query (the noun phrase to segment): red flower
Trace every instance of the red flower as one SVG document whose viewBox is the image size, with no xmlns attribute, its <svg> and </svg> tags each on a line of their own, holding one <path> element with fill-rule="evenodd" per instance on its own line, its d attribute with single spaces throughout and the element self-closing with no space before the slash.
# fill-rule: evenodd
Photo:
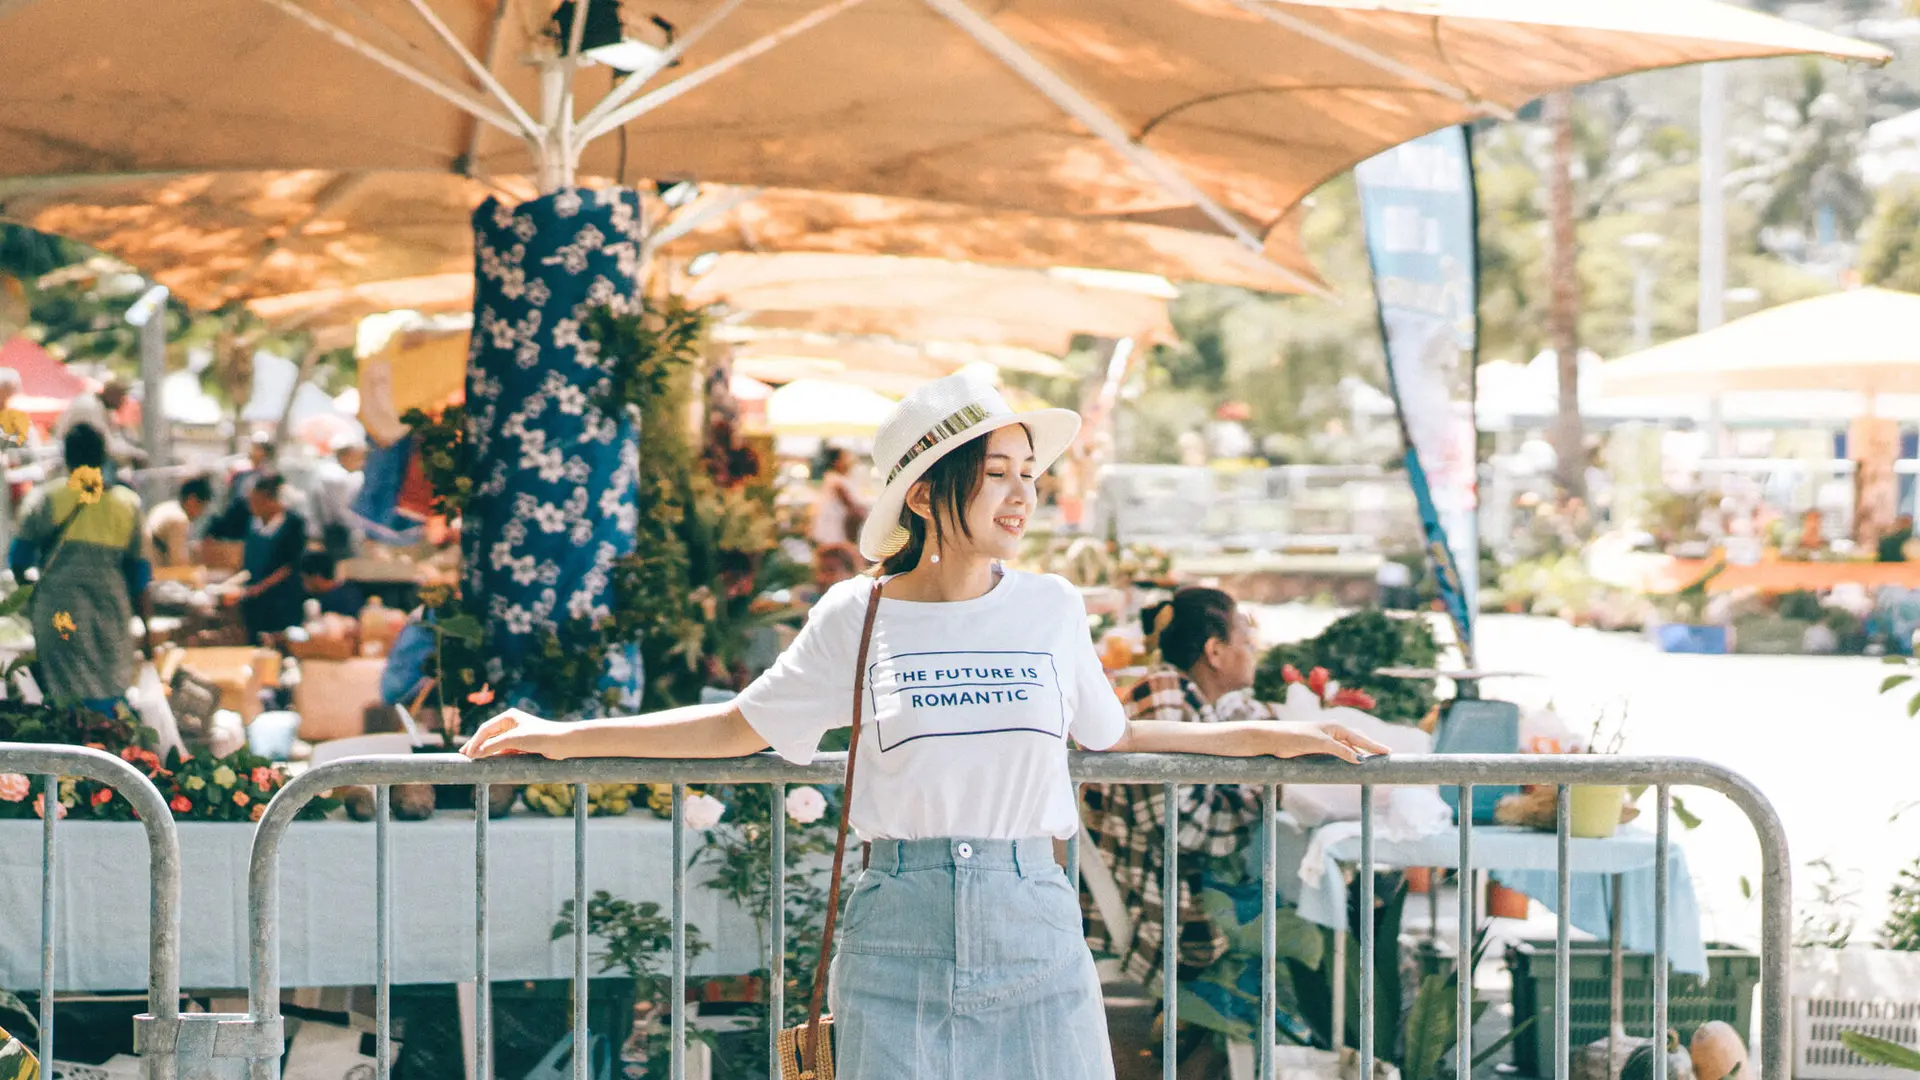
<svg viewBox="0 0 1920 1080">
<path fill-rule="evenodd" d="M 1330 679 L 1330 673 L 1324 667 L 1314 667 L 1307 677 L 1307 685 L 1311 692 L 1318 696 L 1324 696 Z"/>
<path fill-rule="evenodd" d="M 1371 695 L 1364 691 L 1356 689 L 1342 689 L 1332 697 L 1330 704 L 1337 707 L 1350 707 L 1365 712 L 1370 712 L 1376 707 L 1376 701 Z"/>
<path fill-rule="evenodd" d="M 103 787 L 94 794 L 91 799 L 91 803 L 95 808 L 100 807 L 111 801 L 114 797 L 114 793 L 112 789 Z"/>
<path fill-rule="evenodd" d="M 251 800 L 245 792 L 235 791 L 232 796 L 232 800 L 235 805 L 241 807 L 247 806 Z"/>
<path fill-rule="evenodd" d="M 495 695 L 491 690 L 490 683 L 484 685 L 481 689 L 469 694 L 466 698 L 470 703 L 483 706 L 492 703 Z"/>
<path fill-rule="evenodd" d="M 175 795 L 169 804 L 170 809 L 177 813 L 183 814 L 190 812 L 193 808 L 191 801 L 183 795 Z"/>
<path fill-rule="evenodd" d="M 1287 664 L 1283 666 L 1281 674 L 1284 683 L 1289 685 L 1302 682 L 1304 681 L 1298 669 L 1293 664 Z"/>
</svg>

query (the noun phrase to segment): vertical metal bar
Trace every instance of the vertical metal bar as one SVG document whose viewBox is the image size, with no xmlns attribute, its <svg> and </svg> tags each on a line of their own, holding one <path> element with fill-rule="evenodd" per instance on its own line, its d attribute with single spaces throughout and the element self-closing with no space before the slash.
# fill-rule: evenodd
<svg viewBox="0 0 1920 1080">
<path fill-rule="evenodd" d="M 1374 788 L 1370 785 L 1362 785 L 1360 790 L 1361 844 L 1359 864 L 1360 895 L 1359 910 L 1360 917 L 1359 1032 L 1359 1078 L 1371 1080 L 1374 1068 L 1375 1022 L 1374 1012 L 1376 959 L 1375 894 L 1374 862 L 1375 858 L 1375 834 L 1373 810 Z"/>
<path fill-rule="evenodd" d="M 1472 858 L 1473 784 L 1464 784 L 1459 787 L 1459 843 L 1457 957 L 1456 963 L 1457 979 L 1457 1077 L 1471 1077 L 1473 1017 L 1472 1013 L 1475 922 L 1474 874 Z"/>
<path fill-rule="evenodd" d="M 575 1080 L 591 1080 L 588 1026 L 589 970 L 588 961 L 587 826 L 590 793 L 588 784 L 575 784 L 574 801 L 574 908 L 575 912 L 574 999 L 572 1034 L 572 1073 Z"/>
<path fill-rule="evenodd" d="M 685 1080 L 686 1006 L 686 934 L 685 899 L 686 879 L 684 803 L 687 786 L 676 782 L 672 788 L 672 858 L 671 937 L 672 965 L 670 1002 L 671 1016 L 670 1080 Z M 770 815 L 776 818 L 784 816 L 784 805 L 774 805 Z"/>
<path fill-rule="evenodd" d="M 489 872 L 490 785 L 482 783 L 474 787 L 476 898 L 475 902 L 476 928 L 475 946 L 476 982 L 474 1004 L 475 1080 L 492 1080 L 490 971 L 488 911 Z"/>
<path fill-rule="evenodd" d="M 1557 790 L 1556 822 L 1557 844 L 1557 882 L 1554 1017 L 1554 1080 L 1569 1080 L 1571 1044 L 1570 1014 L 1571 982 L 1570 916 L 1571 896 L 1571 788 L 1561 784 Z"/>
<path fill-rule="evenodd" d="M 786 819 L 785 807 L 786 785 L 776 782 L 771 787 L 772 824 L 770 842 L 768 970 L 768 1024 L 769 1080 L 780 1080 L 778 1038 L 784 1023 L 785 897 Z"/>
<path fill-rule="evenodd" d="M 56 844 L 56 823 L 61 810 L 58 775 L 44 775 L 42 779 L 43 859 L 41 920 L 41 966 L 38 1049 L 47 1074 L 51 1076 L 54 1057 L 54 999 L 56 952 L 56 912 L 54 871 Z"/>
<path fill-rule="evenodd" d="M 377 1051 L 376 1069 L 379 1080 L 388 1080 L 392 1066 L 391 1043 L 391 859 L 390 816 L 391 786 L 382 784 L 375 787 L 376 892 L 376 1019 Z"/>
<path fill-rule="evenodd" d="M 1273 1048 L 1276 1042 L 1275 1017 L 1277 1006 L 1277 884 L 1278 874 L 1277 831 L 1273 825 L 1278 810 L 1280 790 L 1277 786 L 1266 786 L 1262 792 L 1261 839 L 1262 955 L 1260 1044 L 1258 1048 L 1261 1080 L 1274 1080 L 1276 1064 Z"/>
<path fill-rule="evenodd" d="M 1164 802 L 1163 813 L 1162 949 L 1163 981 L 1163 1080 L 1176 1080 L 1177 1034 L 1177 945 L 1180 932 L 1179 878 L 1177 872 L 1178 844 L 1178 786 L 1172 782 L 1163 785 Z"/>
<path fill-rule="evenodd" d="M 1066 862 L 1065 871 L 1069 883 L 1077 892 L 1080 888 L 1080 837 L 1083 830 L 1077 829 L 1066 843 Z M 1082 803 L 1082 786 L 1076 783 L 1072 787 L 1076 819 L 1080 820 Z"/>
<path fill-rule="evenodd" d="M 1655 941 L 1653 987 L 1654 1006 L 1653 1033 L 1656 1043 L 1653 1059 L 1653 1080 L 1668 1080 L 1667 1056 L 1664 1050 L 1664 1036 L 1668 1029 L 1669 953 L 1668 923 L 1671 789 L 1662 783 L 1657 789 L 1655 893 Z"/>
<path fill-rule="evenodd" d="M 1608 1063 L 1607 1072 L 1608 1080 L 1619 1080 L 1621 1063 L 1617 1054 L 1617 1045 L 1623 1032 L 1624 1010 L 1624 965 L 1623 914 L 1624 878 L 1617 873 L 1610 876 L 1609 911 L 1609 990 Z M 1664 1041 L 1656 1049 L 1656 1058 L 1664 1053 Z"/>
</svg>

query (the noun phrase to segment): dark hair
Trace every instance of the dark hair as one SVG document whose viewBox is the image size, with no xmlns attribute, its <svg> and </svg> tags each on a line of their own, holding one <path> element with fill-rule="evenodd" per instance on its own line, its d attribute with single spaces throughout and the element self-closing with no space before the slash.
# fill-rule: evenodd
<svg viewBox="0 0 1920 1080">
<path fill-rule="evenodd" d="M 1170 600 L 1151 606 L 1142 612 L 1143 627 L 1150 635 L 1158 628 L 1158 648 L 1164 661 L 1182 670 L 1190 669 L 1204 657 L 1206 644 L 1213 640 L 1229 641 L 1232 636 L 1237 605 L 1233 597 L 1222 590 L 1195 586 L 1178 589 Z"/>
<path fill-rule="evenodd" d="M 184 502 L 188 498 L 196 498 L 206 503 L 211 503 L 213 499 L 213 488 L 211 480 L 204 476 L 196 476 L 185 481 L 179 488 L 179 499 Z"/>
<path fill-rule="evenodd" d="M 106 462 L 106 441 L 104 435 L 90 424 L 77 424 L 68 431 L 63 441 L 63 457 L 68 470 L 83 467 L 103 468 Z"/>
<path fill-rule="evenodd" d="M 301 558 L 301 575 L 319 577 L 331 580 L 335 575 L 337 568 L 337 561 L 334 555 L 324 551 L 308 551 Z"/>
<path fill-rule="evenodd" d="M 899 524 L 908 530 L 909 538 L 905 547 L 881 563 L 877 572 L 882 575 L 895 575 L 912 570 L 920 564 L 930 536 L 937 544 L 944 532 L 944 522 L 957 526 L 963 536 L 972 537 L 965 519 L 966 508 L 982 487 L 990 432 L 967 440 L 931 465 L 918 483 L 928 484 L 932 514 L 931 523 L 903 503 Z M 1031 441 L 1032 431 L 1022 424 L 1021 428 Z"/>
<path fill-rule="evenodd" d="M 277 473 L 263 470 L 255 479 L 249 493 L 258 493 L 278 500 L 285 479 Z"/>
</svg>

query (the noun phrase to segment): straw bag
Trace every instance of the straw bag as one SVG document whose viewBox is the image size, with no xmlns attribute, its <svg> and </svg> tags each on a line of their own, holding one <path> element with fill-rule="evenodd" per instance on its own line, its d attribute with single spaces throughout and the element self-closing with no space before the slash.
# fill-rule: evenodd
<svg viewBox="0 0 1920 1080">
<path fill-rule="evenodd" d="M 860 739 L 862 682 L 884 581 L 876 581 L 868 602 L 854 670 L 851 733 L 826 913 L 807 1024 L 781 1030 L 777 1045 L 782 1080 L 834 1080 L 831 1017 L 822 1014 L 837 915 L 840 904 L 840 889 L 852 798 L 856 757 Z"/>
</svg>

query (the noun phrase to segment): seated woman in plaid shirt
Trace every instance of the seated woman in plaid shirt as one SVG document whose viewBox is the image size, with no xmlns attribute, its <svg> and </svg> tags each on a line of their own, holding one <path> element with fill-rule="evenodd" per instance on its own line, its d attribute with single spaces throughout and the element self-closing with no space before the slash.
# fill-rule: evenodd
<svg viewBox="0 0 1920 1080">
<path fill-rule="evenodd" d="M 1224 1069 L 1214 1032 L 1243 1037 L 1258 1028 L 1258 1012 L 1214 980 L 1229 949 L 1228 935 L 1205 915 L 1196 899 L 1204 886 L 1245 881 L 1243 854 L 1256 837 L 1261 813 L 1258 788 L 1235 785 L 1182 786 L 1177 808 L 1182 880 L 1178 908 L 1182 1022 L 1200 1020 L 1180 1041 L 1183 1075 L 1212 1077 Z M 1214 588 L 1189 587 L 1176 592 L 1171 600 L 1143 611 L 1143 621 L 1157 646 L 1162 662 L 1122 694 L 1128 719 L 1206 723 L 1276 719 L 1268 706 L 1250 697 L 1258 655 L 1252 624 L 1231 595 Z M 1091 948 L 1119 958 L 1125 974 L 1159 993 L 1165 917 L 1161 886 L 1165 801 L 1160 785 L 1088 785 L 1085 795 L 1087 828 L 1114 877 L 1133 925 L 1131 940 L 1119 940 L 1095 906 L 1083 899 Z M 1196 994 L 1212 1011 L 1194 1007 Z"/>
</svg>

